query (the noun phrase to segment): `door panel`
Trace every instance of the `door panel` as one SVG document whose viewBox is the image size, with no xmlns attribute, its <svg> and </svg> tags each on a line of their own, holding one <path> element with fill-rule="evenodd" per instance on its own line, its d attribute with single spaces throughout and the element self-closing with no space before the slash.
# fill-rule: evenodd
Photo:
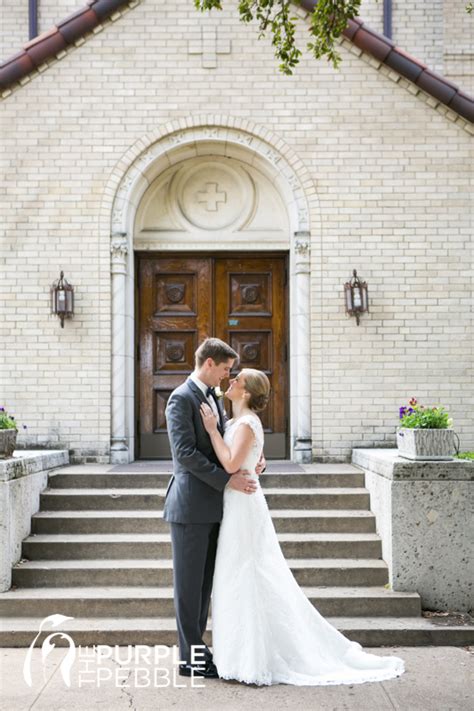
<svg viewBox="0 0 474 711">
<path fill-rule="evenodd" d="M 286 417 L 287 393 L 285 372 L 286 364 L 285 297 L 285 258 L 222 258 L 216 261 L 215 274 L 216 293 L 216 336 L 229 343 L 239 355 L 239 368 L 255 368 L 264 371 L 271 382 L 272 392 L 268 407 L 260 414 L 265 430 L 265 456 L 273 458 L 286 458 Z M 231 406 L 227 403 L 229 415 Z M 228 384 L 223 380 L 223 388 Z"/>
<path fill-rule="evenodd" d="M 210 309 L 212 290 L 211 262 L 207 259 L 170 258 L 160 259 L 153 258 L 139 260 L 140 325 L 139 329 L 139 441 L 141 458 L 169 457 L 170 453 L 164 412 L 169 394 L 182 383 L 194 368 L 194 353 L 200 342 L 209 335 Z"/>
<path fill-rule="evenodd" d="M 164 413 L 167 400 L 172 390 L 184 381 L 194 368 L 194 353 L 200 342 L 209 336 L 216 336 L 229 343 L 240 355 L 239 368 L 245 367 L 261 369 L 267 374 L 272 385 L 272 395 L 268 408 L 260 414 L 266 431 L 265 452 L 266 458 L 285 458 L 287 451 L 287 409 L 288 403 L 286 329 L 286 256 L 258 256 L 193 257 L 182 255 L 158 257 L 138 256 L 139 308 L 137 382 L 138 396 L 138 458 L 169 458 L 170 452 Z"/>
</svg>

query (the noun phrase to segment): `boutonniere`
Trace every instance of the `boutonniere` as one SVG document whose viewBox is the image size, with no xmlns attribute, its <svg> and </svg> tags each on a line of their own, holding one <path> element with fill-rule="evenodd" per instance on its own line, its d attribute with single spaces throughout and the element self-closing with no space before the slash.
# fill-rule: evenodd
<svg viewBox="0 0 474 711">
<path fill-rule="evenodd" d="M 220 388 L 221 387 L 215 387 L 215 394 L 217 398 L 222 398 L 224 393 L 222 391 Z"/>
</svg>

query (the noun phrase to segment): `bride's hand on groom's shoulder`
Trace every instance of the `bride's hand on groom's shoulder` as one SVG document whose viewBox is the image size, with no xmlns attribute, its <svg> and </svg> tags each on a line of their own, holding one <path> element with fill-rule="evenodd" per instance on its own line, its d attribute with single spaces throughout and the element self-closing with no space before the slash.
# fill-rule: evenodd
<svg viewBox="0 0 474 711">
<path fill-rule="evenodd" d="M 203 421 L 204 426 L 207 432 L 211 434 L 217 430 L 217 418 L 212 409 L 208 404 L 202 403 L 200 407 L 201 416 Z"/>
</svg>

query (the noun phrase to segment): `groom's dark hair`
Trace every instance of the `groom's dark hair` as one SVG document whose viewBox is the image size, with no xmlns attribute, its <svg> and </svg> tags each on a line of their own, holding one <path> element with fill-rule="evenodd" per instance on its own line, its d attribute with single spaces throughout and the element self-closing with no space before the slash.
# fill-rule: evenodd
<svg viewBox="0 0 474 711">
<path fill-rule="evenodd" d="M 207 338 L 198 348 L 195 353 L 196 365 L 201 368 L 207 358 L 211 358 L 217 365 L 232 358 L 235 360 L 234 366 L 238 363 L 239 357 L 235 350 L 230 347 L 227 343 L 217 338 Z"/>
</svg>

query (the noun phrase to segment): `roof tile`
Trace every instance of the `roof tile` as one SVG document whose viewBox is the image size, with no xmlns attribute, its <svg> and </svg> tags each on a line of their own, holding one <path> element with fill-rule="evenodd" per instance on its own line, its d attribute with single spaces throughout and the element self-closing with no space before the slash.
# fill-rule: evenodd
<svg viewBox="0 0 474 711">
<path fill-rule="evenodd" d="M 427 66 L 420 62 L 414 62 L 412 57 L 409 56 L 398 47 L 394 47 L 385 59 L 385 64 L 395 71 L 411 81 L 415 82 L 421 73 Z"/>
<path fill-rule="evenodd" d="M 0 89 L 2 91 L 21 79 L 28 74 L 32 72 L 35 68 L 32 60 L 24 50 L 11 57 L 4 63 L 0 66 Z"/>
<path fill-rule="evenodd" d="M 88 32 L 93 30 L 98 24 L 98 17 L 91 7 L 86 9 L 83 8 L 65 19 L 58 23 L 58 28 L 67 43 L 71 44 Z"/>
<path fill-rule="evenodd" d="M 63 37 L 55 25 L 50 30 L 40 35 L 24 45 L 24 49 L 36 67 L 40 65 L 47 59 L 61 51 L 67 46 Z"/>
<path fill-rule="evenodd" d="M 362 25 L 361 25 L 357 31 L 352 35 L 351 40 L 357 47 L 371 54 L 383 63 L 394 46 L 393 42 L 387 38 Z"/>
<path fill-rule="evenodd" d="M 449 107 L 465 118 L 469 119 L 470 121 L 474 123 L 474 106 L 472 98 L 462 91 L 458 91 L 454 96 L 450 102 Z"/>
<path fill-rule="evenodd" d="M 458 88 L 455 84 L 441 76 L 429 69 L 426 69 L 421 73 L 416 82 L 416 85 L 446 105 L 450 105 L 451 100 L 457 92 Z"/>
<path fill-rule="evenodd" d="M 88 6 L 93 6 L 93 9 L 100 21 L 101 20 L 105 19 L 118 9 L 117 8 L 124 2 L 117 2 L 117 0 L 88 0 L 87 3 Z"/>
</svg>

